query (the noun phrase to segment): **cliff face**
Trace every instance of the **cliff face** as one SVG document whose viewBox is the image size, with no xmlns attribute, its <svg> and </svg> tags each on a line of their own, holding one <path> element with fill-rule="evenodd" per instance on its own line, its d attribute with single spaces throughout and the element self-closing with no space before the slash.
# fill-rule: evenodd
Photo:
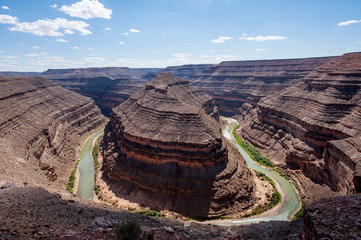
<svg viewBox="0 0 361 240">
<path fill-rule="evenodd" d="M 236 114 L 241 114 L 245 110 L 240 110 L 241 107 L 251 108 L 255 108 L 260 99 L 274 93 L 293 85 L 315 68 L 331 60 L 333 58 L 307 58 L 303 59 L 274 60 L 254 61 L 239 61 L 223 62 L 203 71 L 202 73 L 196 74 L 189 79 L 193 85 L 201 89 L 213 97 L 221 115 L 228 116 L 232 116 Z"/>
<path fill-rule="evenodd" d="M 105 123 L 105 119 L 92 100 L 63 88 L 51 81 L 38 77 L 0 77 L 0 176 L 15 182 L 24 181 L 38 185 L 51 185 L 63 188 L 75 164 L 76 151 L 84 134 Z"/>
<path fill-rule="evenodd" d="M 159 69 L 152 69 L 154 68 L 144 69 L 132 69 L 124 67 L 123 68 L 113 67 L 107 68 L 93 68 L 71 69 L 49 69 L 41 75 L 53 81 L 65 88 L 71 90 L 88 97 L 92 98 L 105 115 L 109 116 L 112 108 L 118 105 L 129 97 L 133 93 L 140 89 L 143 84 L 150 79 L 146 75 Z"/>
<path fill-rule="evenodd" d="M 361 123 L 361 53 L 355 53 L 344 55 L 320 67 L 306 76 L 300 83 L 281 92 L 261 99 L 256 111 L 250 120 L 244 123 L 242 134 L 244 138 L 260 148 L 273 159 L 286 162 L 292 168 L 301 169 L 304 174 L 309 177 L 327 184 L 334 190 L 349 193 L 355 192 L 360 185 L 360 180 L 361 150 L 360 145 Z"/>
<path fill-rule="evenodd" d="M 253 193 L 254 185 L 251 174 L 244 161 L 235 149 L 227 145 L 222 136 L 218 119 L 218 113 L 212 99 L 201 91 L 190 86 L 188 82 L 171 74 L 163 73 L 146 84 L 144 88 L 134 94 L 127 100 L 114 109 L 110 117 L 110 121 L 106 127 L 103 142 L 104 169 L 109 179 L 117 184 L 118 189 L 113 189 L 117 194 L 155 209 L 166 209 L 178 212 L 192 217 L 213 217 L 233 213 L 238 210 L 245 208 L 253 204 Z"/>
</svg>

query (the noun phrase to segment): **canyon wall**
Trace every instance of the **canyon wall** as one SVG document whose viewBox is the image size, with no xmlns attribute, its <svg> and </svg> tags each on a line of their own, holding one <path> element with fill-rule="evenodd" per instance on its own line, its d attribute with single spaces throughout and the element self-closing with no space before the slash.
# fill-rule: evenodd
<svg viewBox="0 0 361 240">
<path fill-rule="evenodd" d="M 64 188 L 69 176 L 75 165 L 77 148 L 85 136 L 92 130 L 105 124 L 105 119 L 92 100 L 61 87 L 52 81 L 39 77 L 8 77 L 0 76 L 0 178 L 15 182 L 25 182 L 40 186 L 51 186 Z"/>
<path fill-rule="evenodd" d="M 360 180 L 361 150 L 360 146 L 361 126 L 361 53 L 350 53 L 334 59 L 308 74 L 301 82 L 278 93 L 262 98 L 259 102 L 257 108 L 249 119 L 244 121 L 241 136 L 259 148 L 272 159 L 280 163 L 286 163 L 290 168 L 301 169 L 305 175 L 314 180 L 329 185 L 333 190 L 348 194 L 359 190 Z"/>
<path fill-rule="evenodd" d="M 331 60 L 332 56 L 325 58 L 314 58 L 296 59 L 274 60 L 238 61 L 223 62 L 206 69 L 201 72 L 190 77 L 190 82 L 195 86 L 204 91 L 213 97 L 221 115 L 228 116 L 232 116 L 236 114 L 242 114 L 247 107 L 251 109 L 255 108 L 260 99 L 271 94 L 278 92 L 296 83 L 315 68 Z M 248 111 L 244 115 L 248 115 Z"/>
<path fill-rule="evenodd" d="M 254 201 L 254 186 L 253 177 L 245 162 L 237 150 L 223 138 L 220 127 L 218 113 L 212 98 L 195 88 L 189 85 L 187 81 L 168 73 L 162 73 L 117 107 L 113 109 L 109 122 L 106 127 L 102 145 L 104 161 L 104 171 L 108 179 L 112 190 L 122 197 L 155 209 L 165 209 L 178 212 L 188 216 L 197 217 L 217 217 L 237 212 L 252 205 Z"/>
<path fill-rule="evenodd" d="M 159 70 L 154 68 L 144 69 L 132 69 L 124 67 L 109 67 L 105 68 L 92 68 L 70 69 L 50 69 L 41 74 L 43 76 L 57 83 L 64 88 L 71 90 L 88 97 L 92 98 L 102 111 L 107 117 L 111 113 L 111 109 L 127 99 L 131 94 L 140 89 L 142 85 L 153 77 L 152 73 L 149 77 L 149 74 Z"/>
</svg>

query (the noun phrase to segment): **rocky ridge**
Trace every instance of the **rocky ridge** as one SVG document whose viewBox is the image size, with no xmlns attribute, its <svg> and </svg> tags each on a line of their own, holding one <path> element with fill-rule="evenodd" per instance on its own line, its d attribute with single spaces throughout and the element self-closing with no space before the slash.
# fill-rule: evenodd
<svg viewBox="0 0 361 240">
<path fill-rule="evenodd" d="M 188 216 L 199 217 L 215 217 L 229 214 L 235 211 L 247 208 L 253 204 L 254 184 L 251 173 L 238 151 L 227 145 L 222 135 L 218 119 L 218 113 L 212 99 L 201 91 L 189 85 L 187 81 L 168 73 L 162 73 L 147 84 L 127 100 L 114 109 L 110 117 L 110 121 L 106 127 L 103 142 L 104 171 L 113 184 L 114 191 L 135 201 L 155 209 L 165 209 L 178 212 Z"/>
<path fill-rule="evenodd" d="M 361 144 L 360 146 L 361 128 L 361 53 L 346 54 L 323 65 L 310 73 L 299 83 L 280 92 L 261 99 L 256 110 L 249 121 L 244 122 L 241 136 L 259 148 L 267 155 L 280 163 L 286 163 L 291 169 L 301 169 L 304 174 L 314 180 L 328 185 L 335 191 L 347 194 L 355 192 L 360 186 Z"/>
<path fill-rule="evenodd" d="M 91 68 L 69 69 L 50 69 L 42 73 L 41 76 L 45 77 L 57 83 L 64 88 L 71 90 L 88 97 L 92 98 L 102 111 L 103 114 L 109 116 L 112 108 L 118 105 L 129 97 L 133 93 L 140 89 L 145 82 L 152 78 L 146 75 L 159 69 L 150 68 L 148 69 L 132 69 L 125 67 L 107 67 L 105 68 Z"/>
<path fill-rule="evenodd" d="M 304 216 L 304 231 L 302 239 L 308 240 L 315 239 L 359 239 L 361 235 L 361 194 L 354 194 L 354 195 L 325 199 L 316 202 L 306 208 Z"/>
<path fill-rule="evenodd" d="M 23 182 L 37 186 L 48 186 L 64 188 L 71 171 L 74 167 L 77 148 L 81 142 L 82 138 L 92 130 L 105 124 L 105 119 L 92 100 L 61 87 L 52 81 L 39 77 L 8 77 L 0 76 L 0 178 L 15 182 Z"/>
<path fill-rule="evenodd" d="M 228 116 L 232 116 L 236 114 L 241 114 L 247 109 L 254 109 L 261 98 L 280 91 L 296 83 L 311 71 L 317 67 L 333 59 L 332 57 L 326 57 L 324 58 L 314 58 L 294 59 L 272 60 L 240 61 L 235 61 L 223 62 L 192 76 L 189 78 L 192 84 L 213 97 L 221 115 Z M 248 114 L 247 110 L 244 115 Z"/>
</svg>

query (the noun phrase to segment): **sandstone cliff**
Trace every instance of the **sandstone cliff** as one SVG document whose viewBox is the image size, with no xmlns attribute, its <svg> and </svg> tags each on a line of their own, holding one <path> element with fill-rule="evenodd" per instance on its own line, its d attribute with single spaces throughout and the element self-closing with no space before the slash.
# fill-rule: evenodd
<svg viewBox="0 0 361 240">
<path fill-rule="evenodd" d="M 280 92 L 261 99 L 253 118 L 243 123 L 242 135 L 245 139 L 261 149 L 270 157 L 280 163 L 284 162 L 293 169 L 301 169 L 304 174 L 312 179 L 329 185 L 333 190 L 345 193 L 354 193 L 360 186 L 361 144 L 360 146 L 361 125 L 361 53 L 354 53 L 341 56 L 309 73 L 301 82 Z"/>
<path fill-rule="evenodd" d="M 312 70 L 321 65 L 333 59 L 332 58 L 313 58 L 297 59 L 250 61 L 237 61 L 223 62 L 190 77 L 190 80 L 193 85 L 201 89 L 213 97 L 221 115 L 228 116 L 232 116 L 236 114 L 241 114 L 246 108 L 254 109 L 261 98 L 280 91 L 296 83 Z M 241 106 L 244 109 L 240 110 Z"/>
<path fill-rule="evenodd" d="M 16 182 L 20 181 L 42 186 L 50 185 L 63 188 L 75 164 L 76 150 L 85 134 L 105 123 L 105 119 L 92 100 L 63 88 L 51 81 L 38 77 L 6 77 L 0 76 L 0 178 Z"/>
<path fill-rule="evenodd" d="M 124 67 L 108 67 L 104 68 L 91 68 L 69 69 L 50 69 L 41 74 L 43 76 L 57 83 L 64 88 L 71 90 L 88 97 L 92 98 L 102 111 L 108 117 L 112 108 L 118 105 L 129 97 L 133 93 L 140 89 L 143 84 L 150 79 L 147 76 L 148 73 L 157 71 L 159 69 L 148 68 L 150 69 L 132 69 Z"/>
<path fill-rule="evenodd" d="M 118 195 L 152 208 L 172 210 L 192 217 L 215 217 L 232 213 L 248 207 L 253 204 L 254 184 L 251 173 L 238 151 L 228 145 L 222 136 L 218 119 L 218 113 L 212 99 L 201 91 L 189 85 L 187 81 L 168 73 L 163 73 L 146 84 L 144 88 L 135 93 L 127 100 L 114 109 L 107 124 L 103 141 L 104 170 L 111 182 L 116 183 L 111 186 Z"/>
</svg>

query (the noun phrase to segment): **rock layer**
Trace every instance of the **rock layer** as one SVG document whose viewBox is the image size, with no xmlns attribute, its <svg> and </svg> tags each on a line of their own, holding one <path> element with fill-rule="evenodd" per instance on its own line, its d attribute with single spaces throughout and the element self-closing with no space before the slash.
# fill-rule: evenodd
<svg viewBox="0 0 361 240">
<path fill-rule="evenodd" d="M 70 69 L 50 69 L 43 73 L 42 76 L 54 81 L 63 87 L 88 97 L 92 98 L 106 116 L 109 116 L 112 108 L 118 105 L 129 97 L 133 93 L 140 89 L 143 84 L 150 79 L 148 78 L 147 74 L 159 70 L 154 68 L 144 69 L 132 69 L 124 67 L 109 67 L 105 68 L 92 68 Z"/>
<path fill-rule="evenodd" d="M 82 137 L 91 130 L 105 123 L 105 119 L 92 100 L 63 88 L 55 83 L 40 77 L 0 77 L 0 176 L 15 182 L 21 181 L 38 185 L 52 185 L 63 188 L 74 166 L 76 157 L 76 151 Z"/>
<path fill-rule="evenodd" d="M 282 90 L 296 83 L 311 71 L 317 67 L 331 60 L 332 56 L 327 58 L 315 58 L 295 59 L 273 60 L 241 61 L 235 61 L 223 62 L 190 77 L 192 84 L 201 89 L 213 97 L 221 115 L 230 116 L 241 113 L 239 109 L 246 106 L 254 109 L 261 98 Z"/>
<path fill-rule="evenodd" d="M 328 184 L 333 190 L 345 193 L 352 193 L 356 191 L 355 186 L 360 186 L 360 180 L 359 171 L 361 163 L 361 150 L 360 145 L 361 123 L 361 53 L 354 53 L 341 56 L 311 72 L 297 85 L 290 87 L 279 93 L 261 99 L 258 105 L 257 110 L 250 121 L 244 123 L 242 134 L 245 139 L 263 150 L 268 156 L 281 162 L 286 162 L 289 167 L 302 170 L 305 175 L 313 179 Z"/>
<path fill-rule="evenodd" d="M 155 209 L 166 209 L 195 217 L 214 217 L 232 213 L 252 205 L 254 185 L 251 174 L 244 161 L 236 150 L 226 144 L 222 136 L 218 119 L 218 113 L 212 99 L 201 91 L 189 86 L 188 82 L 171 74 L 163 73 L 146 84 L 144 88 L 134 94 L 127 100 L 114 109 L 110 117 L 110 121 L 106 127 L 103 142 L 104 169 L 111 181 L 117 183 L 117 192 L 140 203 Z"/>
</svg>

